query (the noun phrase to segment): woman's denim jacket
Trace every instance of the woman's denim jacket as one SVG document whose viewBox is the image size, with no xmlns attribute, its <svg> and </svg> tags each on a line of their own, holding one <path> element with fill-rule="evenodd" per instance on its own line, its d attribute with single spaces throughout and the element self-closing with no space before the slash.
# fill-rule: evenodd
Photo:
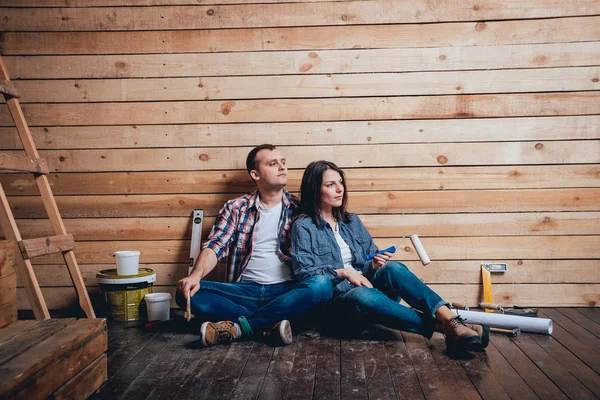
<svg viewBox="0 0 600 400">
<path fill-rule="evenodd" d="M 300 281 L 315 275 L 325 275 L 331 278 L 334 288 L 334 293 L 339 294 L 347 291 L 354 287 L 350 282 L 339 277 L 335 270 L 344 268 L 340 249 L 337 243 L 331 226 L 321 217 L 321 227 L 317 227 L 309 216 L 301 216 L 293 224 L 291 231 L 291 255 L 295 278 Z M 372 238 L 358 216 L 350 213 L 350 222 L 346 223 L 339 220 L 338 225 L 340 235 L 348 245 L 355 258 L 353 267 L 369 279 L 373 276 L 372 262 L 366 262 L 366 255 L 375 252 L 377 248 Z"/>
</svg>

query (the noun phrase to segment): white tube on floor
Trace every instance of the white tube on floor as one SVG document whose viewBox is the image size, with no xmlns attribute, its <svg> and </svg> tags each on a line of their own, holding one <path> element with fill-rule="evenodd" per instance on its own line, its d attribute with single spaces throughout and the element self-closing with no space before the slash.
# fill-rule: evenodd
<svg viewBox="0 0 600 400">
<path fill-rule="evenodd" d="M 464 318 L 467 323 L 482 324 L 486 324 L 491 327 L 509 329 L 520 328 L 522 331 L 536 333 L 551 334 L 553 329 L 552 323 L 551 319 L 531 317 L 527 317 L 493 313 L 469 311 L 451 309 L 452 312 Z"/>
</svg>

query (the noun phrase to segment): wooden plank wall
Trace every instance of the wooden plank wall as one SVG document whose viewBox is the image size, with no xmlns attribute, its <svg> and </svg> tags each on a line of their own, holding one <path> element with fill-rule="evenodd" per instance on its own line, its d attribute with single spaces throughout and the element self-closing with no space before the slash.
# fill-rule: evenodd
<svg viewBox="0 0 600 400">
<path fill-rule="evenodd" d="M 598 305 L 600 296 L 600 2 L 596 0 L 490 0 L 468 1 L 383 0 L 323 1 L 230 0 L 216 4 L 216 0 L 4 0 L 0 9 L 0 50 L 19 90 L 35 139 L 52 172 L 50 179 L 67 227 L 77 240 L 76 253 L 91 293 L 96 293 L 95 272 L 112 266 L 114 250 L 141 249 L 141 262 L 158 271 L 157 290 L 174 292 L 175 282 L 187 273 L 192 209 L 205 209 L 205 235 L 224 201 L 253 187 L 243 167 L 249 148 L 268 141 L 281 147 L 288 157 L 291 174 L 289 189 L 297 192 L 303 167 L 315 159 L 330 159 L 347 170 L 352 210 L 360 214 L 380 246 L 394 245 L 403 234 L 418 232 L 434 264 L 421 267 L 408 240 L 396 255 L 448 300 L 475 304 L 480 296 L 480 263 L 508 262 L 508 273 L 493 276 L 495 300 L 505 304 L 552 306 Z M 25 238 L 51 234 L 31 177 L 17 174 L 1 176 Z M 37 259 L 36 271 L 51 309 L 74 304 L 74 291 L 59 257 Z M 0 149 L 12 152 L 21 148 L 5 106 L 0 107 Z M 19 291 L 19 307 L 29 307 L 23 292 Z"/>
</svg>

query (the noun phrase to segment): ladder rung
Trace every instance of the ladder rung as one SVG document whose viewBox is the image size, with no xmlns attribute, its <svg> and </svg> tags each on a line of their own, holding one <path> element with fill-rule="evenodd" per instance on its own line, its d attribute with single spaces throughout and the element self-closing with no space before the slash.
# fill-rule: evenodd
<svg viewBox="0 0 600 400">
<path fill-rule="evenodd" d="M 36 158 L 21 154 L 0 153 L 0 169 L 7 170 L 30 172 L 40 174 L 48 174 L 49 171 L 47 163 L 45 159 Z"/>
<path fill-rule="evenodd" d="M 20 98 L 20 95 L 17 89 L 14 85 L 10 80 L 0 80 L 0 93 L 4 95 L 6 99 L 7 98 Z"/>
<path fill-rule="evenodd" d="M 18 242 L 20 250 L 24 259 L 29 259 L 40 256 L 68 251 L 75 248 L 74 241 L 72 234 L 64 234 L 66 235 L 61 235 L 24 240 Z"/>
</svg>

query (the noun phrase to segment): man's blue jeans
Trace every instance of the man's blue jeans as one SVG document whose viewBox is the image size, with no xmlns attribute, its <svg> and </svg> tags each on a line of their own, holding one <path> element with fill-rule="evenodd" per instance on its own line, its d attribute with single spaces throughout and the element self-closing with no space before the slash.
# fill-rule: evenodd
<svg viewBox="0 0 600 400">
<path fill-rule="evenodd" d="M 435 326 L 435 313 L 442 305 L 450 305 L 426 285 L 408 269 L 405 265 L 398 262 L 388 262 L 377 270 L 374 276 L 370 280 L 374 288 L 356 287 L 334 298 L 328 311 L 345 319 L 345 323 L 361 322 L 371 324 L 379 324 L 391 328 L 420 334 L 428 338 L 432 336 Z M 413 308 L 398 304 L 402 298 Z"/>
<path fill-rule="evenodd" d="M 227 320 L 236 322 L 241 326 L 243 336 L 254 336 L 273 326 L 278 322 L 285 319 L 292 319 L 308 312 L 331 299 L 333 290 L 330 279 L 324 276 L 315 276 L 300 282 L 290 281 L 269 285 L 263 285 L 252 282 L 226 283 L 207 281 L 201 281 L 199 290 L 191 299 L 192 312 L 203 321 L 216 321 Z M 186 305 L 186 298 L 177 291 L 176 300 L 178 305 L 185 309 Z"/>
</svg>

